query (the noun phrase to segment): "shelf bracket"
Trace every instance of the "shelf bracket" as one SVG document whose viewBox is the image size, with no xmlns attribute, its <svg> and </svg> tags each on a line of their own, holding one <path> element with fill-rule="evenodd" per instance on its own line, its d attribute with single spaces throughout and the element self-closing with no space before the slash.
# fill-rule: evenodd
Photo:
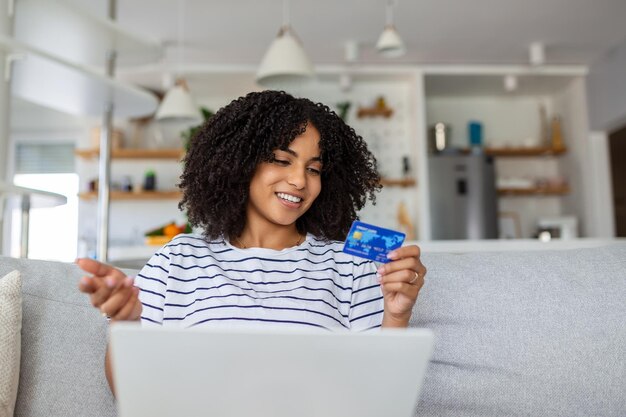
<svg viewBox="0 0 626 417">
<path fill-rule="evenodd" d="M 4 79 L 6 83 L 10 82 L 12 74 L 13 62 L 23 60 L 27 58 L 27 55 L 24 53 L 16 53 L 14 54 L 7 54 L 5 58 L 5 64 Z"/>
</svg>

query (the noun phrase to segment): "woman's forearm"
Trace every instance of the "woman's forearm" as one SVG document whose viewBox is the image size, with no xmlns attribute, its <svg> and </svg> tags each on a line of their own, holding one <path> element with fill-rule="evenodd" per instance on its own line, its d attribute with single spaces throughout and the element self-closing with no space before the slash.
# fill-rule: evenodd
<svg viewBox="0 0 626 417">
<path fill-rule="evenodd" d="M 107 344 L 107 347 L 105 357 L 105 374 L 111 391 L 114 397 L 115 397 L 115 393 L 113 377 L 110 353 L 110 344 Z"/>
</svg>

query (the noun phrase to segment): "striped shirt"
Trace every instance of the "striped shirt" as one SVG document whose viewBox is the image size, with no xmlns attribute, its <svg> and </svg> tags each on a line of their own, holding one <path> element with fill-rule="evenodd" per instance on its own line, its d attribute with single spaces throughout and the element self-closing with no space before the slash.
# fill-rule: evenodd
<svg viewBox="0 0 626 417">
<path fill-rule="evenodd" d="M 135 280 L 140 289 L 140 300 L 142 304 L 142 324 L 184 327 L 201 326 L 258 326 L 265 325 L 306 327 L 310 326 L 328 329 L 346 329 L 360 331 L 381 327 L 383 313 L 383 298 L 380 286 L 377 281 L 375 263 L 342 252 L 342 242 L 326 243 L 309 234 L 302 244 L 282 250 L 259 248 L 241 249 L 233 246 L 225 239 L 208 242 L 198 235 L 180 234 L 163 247 L 148 261 Z"/>
</svg>

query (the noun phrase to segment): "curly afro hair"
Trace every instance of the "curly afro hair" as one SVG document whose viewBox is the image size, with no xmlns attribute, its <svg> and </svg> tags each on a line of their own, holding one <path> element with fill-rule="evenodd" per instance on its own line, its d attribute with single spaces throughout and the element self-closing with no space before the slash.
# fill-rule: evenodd
<svg viewBox="0 0 626 417">
<path fill-rule="evenodd" d="M 321 181 L 321 192 L 308 211 L 295 222 L 299 233 L 310 233 L 323 240 L 343 240 L 359 211 L 369 199 L 375 204 L 375 194 L 381 187 L 375 159 L 368 149 L 364 140 L 335 113 L 326 106 L 303 98 L 296 98 L 282 91 L 265 91 L 250 93 L 233 101 L 221 109 L 203 125 L 191 140 L 190 148 L 184 159 L 184 169 L 179 186 L 184 193 L 178 208 L 186 211 L 191 225 L 203 228 L 205 239 L 211 240 L 223 237 L 230 239 L 239 237 L 245 225 L 250 183 L 258 165 L 263 162 L 271 162 L 275 149 L 287 149 L 292 140 L 304 132 L 310 122 L 320 133 L 320 146 L 322 164 Z"/>
</svg>

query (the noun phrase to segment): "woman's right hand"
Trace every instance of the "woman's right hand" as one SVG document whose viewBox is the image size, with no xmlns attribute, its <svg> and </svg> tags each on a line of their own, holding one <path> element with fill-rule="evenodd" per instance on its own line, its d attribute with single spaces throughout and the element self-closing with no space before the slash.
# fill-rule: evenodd
<svg viewBox="0 0 626 417">
<path fill-rule="evenodd" d="M 113 267 L 91 259 L 82 258 L 75 260 L 80 268 L 91 275 L 82 277 L 79 283 L 79 291 L 89 294 L 92 305 L 100 310 L 102 314 L 107 316 L 116 321 L 136 321 L 140 320 L 142 308 L 141 302 L 139 300 L 139 288 L 133 285 L 133 279 L 127 276 L 121 271 Z"/>
</svg>

